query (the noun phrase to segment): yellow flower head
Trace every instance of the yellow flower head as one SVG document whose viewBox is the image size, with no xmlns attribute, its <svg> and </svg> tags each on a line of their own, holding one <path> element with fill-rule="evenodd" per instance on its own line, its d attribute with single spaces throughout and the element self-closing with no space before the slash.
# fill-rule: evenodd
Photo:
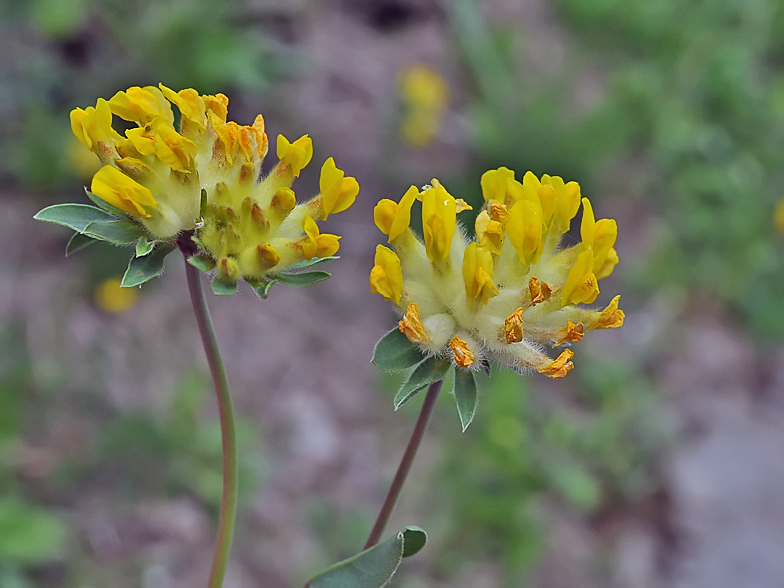
<svg viewBox="0 0 784 588">
<path fill-rule="evenodd" d="M 316 221 L 347 209 L 355 200 L 360 188 L 355 178 L 346 176 L 329 157 L 322 167 L 320 182 L 321 194 L 298 205 L 291 184 L 314 155 L 311 139 L 306 135 L 291 143 L 281 135 L 276 142 L 279 161 L 265 178 L 261 174 L 262 162 L 269 148 L 263 116 L 258 115 L 251 126 L 227 121 L 228 99 L 224 94 L 201 95 L 194 89 L 173 90 L 163 86 L 133 87 L 116 93 L 110 100 L 98 99 L 95 107 L 77 108 L 70 114 L 73 134 L 100 158 L 104 165 L 92 178 L 92 194 L 142 224 L 151 240 L 174 241 L 181 233 L 192 231 L 204 269 L 214 268 L 219 281 L 230 284 L 244 278 L 257 286 L 268 277 L 271 282 L 293 265 L 333 255 L 339 248 L 339 236 L 321 233 Z M 119 132 L 112 125 L 115 116 L 131 123 L 131 127 Z M 181 114 L 179 125 L 175 126 L 173 104 Z"/>
<path fill-rule="evenodd" d="M 580 187 L 574 182 L 564 183 L 560 177 L 525 175 L 522 182 L 517 181 L 512 170 L 501 168 L 484 173 L 481 182 L 485 203 L 476 220 L 476 239 L 468 241 L 461 230 L 456 230 L 457 201 L 436 181 L 421 193 L 423 239 L 418 238 L 409 227 L 412 204 L 418 193 L 413 186 L 399 203 L 382 199 L 373 214 L 377 225 L 389 238 L 391 249 L 379 246 L 371 276 L 371 290 L 392 301 L 404 316 L 399 330 L 428 357 L 449 358 L 462 370 L 478 370 L 490 361 L 518 370 L 532 369 L 554 378 L 564 377 L 574 368 L 572 350 L 564 350 L 555 360 L 543 352 L 547 347 L 579 342 L 588 330 L 620 327 L 625 319 L 616 296 L 602 312 L 579 305 L 593 303 L 599 293 L 598 281 L 610 274 L 618 258 L 614 246 L 618 225 L 611 219 L 596 220 L 589 199 L 580 197 Z M 582 201 L 581 242 L 568 248 L 560 247 L 559 238 L 568 228 Z"/>
</svg>

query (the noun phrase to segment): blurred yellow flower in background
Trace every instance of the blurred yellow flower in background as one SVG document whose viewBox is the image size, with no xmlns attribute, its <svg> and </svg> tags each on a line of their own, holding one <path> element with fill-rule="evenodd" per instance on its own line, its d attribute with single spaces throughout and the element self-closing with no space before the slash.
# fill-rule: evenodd
<svg viewBox="0 0 784 588">
<path fill-rule="evenodd" d="M 102 309 L 108 312 L 115 313 L 122 313 L 128 311 L 137 303 L 138 297 L 138 290 L 134 288 L 125 288 L 121 287 L 121 278 L 110 278 L 102 281 L 95 287 L 94 297 L 96 304 Z"/>
<path fill-rule="evenodd" d="M 445 79 L 435 70 L 425 65 L 417 64 L 406 68 L 400 73 L 398 86 L 404 109 L 403 116 L 400 126 L 400 133 L 403 139 L 412 146 L 418 148 L 426 147 L 436 139 L 440 131 L 443 118 L 448 106 L 449 94 L 449 88 Z"/>
</svg>

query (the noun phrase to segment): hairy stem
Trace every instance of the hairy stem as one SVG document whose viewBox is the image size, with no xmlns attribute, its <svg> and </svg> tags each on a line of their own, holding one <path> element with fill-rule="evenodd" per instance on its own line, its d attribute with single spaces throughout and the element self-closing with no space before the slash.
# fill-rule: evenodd
<svg viewBox="0 0 784 588">
<path fill-rule="evenodd" d="M 215 387 L 221 427 L 223 470 L 223 481 L 217 540 L 208 587 L 213 588 L 222 588 L 232 541 L 237 508 L 237 493 L 238 481 L 237 454 L 233 410 L 228 381 L 203 289 L 199 270 L 187 263 L 187 252 L 183 249 L 186 259 L 186 275 L 193 308 Z"/>
<path fill-rule="evenodd" d="M 443 383 L 443 378 L 429 386 L 411 437 L 402 458 L 385 500 L 380 511 L 370 535 L 363 549 L 368 549 L 378 543 L 394 508 L 420 445 L 430 420 Z"/>
</svg>

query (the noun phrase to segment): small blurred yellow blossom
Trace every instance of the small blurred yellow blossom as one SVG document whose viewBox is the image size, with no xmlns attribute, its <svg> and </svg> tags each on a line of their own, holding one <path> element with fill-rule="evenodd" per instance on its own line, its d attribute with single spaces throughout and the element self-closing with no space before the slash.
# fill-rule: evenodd
<svg viewBox="0 0 784 588">
<path fill-rule="evenodd" d="M 774 222 L 775 226 L 779 233 L 784 235 L 784 198 L 782 198 L 777 204 L 775 208 L 774 215 Z"/>
<path fill-rule="evenodd" d="M 269 146 L 263 117 L 258 115 L 252 125 L 244 126 L 227 120 L 228 98 L 224 95 L 199 95 L 193 88 L 176 92 L 161 84 L 157 87 L 132 87 L 116 93 L 110 100 L 98 99 L 95 107 L 77 108 L 70 114 L 73 134 L 99 157 L 102 167 L 92 176 L 91 193 L 143 224 L 152 239 L 174 241 L 182 231 L 191 231 L 202 255 L 212 260 L 220 281 L 233 283 L 242 278 L 257 280 L 285 270 L 297 262 L 333 255 L 339 248 L 339 236 L 321 233 L 316 222 L 351 207 L 359 191 L 358 182 L 338 168 L 330 156 L 321 168 L 320 194 L 299 205 L 291 184 L 313 157 L 312 141 L 306 134 L 292 142 L 280 134 L 275 143 L 279 161 L 267 176 L 261 177 L 261 165 Z M 136 124 L 121 134 L 113 128 L 114 116 Z M 180 123 L 176 126 L 173 105 L 180 112 Z"/>
<path fill-rule="evenodd" d="M 379 245 L 370 278 L 371 291 L 393 302 L 402 316 L 399 330 L 425 353 L 451 359 L 459 368 L 476 370 L 492 361 L 517 370 L 532 369 L 556 379 L 566 376 L 573 367 L 573 352 L 566 348 L 554 359 L 544 353 L 548 346 L 556 347 L 581 340 L 587 330 L 620 327 L 625 320 L 616 296 L 603 311 L 577 306 L 594 302 L 599 293 L 599 281 L 611 274 L 618 259 L 614 246 L 618 227 L 613 219 L 596 220 L 589 200 L 582 197 L 577 182 L 566 183 L 559 177 L 526 173 L 521 183 L 515 179 L 513 171 L 504 167 L 486 172 L 481 180 L 485 206 L 476 218 L 476 241 L 468 242 L 457 226 L 456 214 L 470 207 L 454 197 L 435 179 L 421 191 L 412 186 L 398 203 L 384 199 L 376 207 L 374 218 L 392 248 Z M 582 205 L 581 242 L 565 249 L 559 243 Z M 413 200 L 421 199 L 424 242 L 408 227 Z"/>
<path fill-rule="evenodd" d="M 99 283 L 95 290 L 94 298 L 97 305 L 102 309 L 108 312 L 117 313 L 122 313 L 127 311 L 133 307 L 136 303 L 138 298 L 138 291 L 133 288 L 121 288 L 121 278 L 110 278 Z"/>
<path fill-rule="evenodd" d="M 439 133 L 444 115 L 448 106 L 449 94 L 449 88 L 445 79 L 436 71 L 425 65 L 417 64 L 408 67 L 402 71 L 399 77 L 399 91 L 404 107 L 403 117 L 400 128 L 400 133 L 404 140 L 413 146 L 419 148 L 425 147 L 435 140 Z"/>
</svg>

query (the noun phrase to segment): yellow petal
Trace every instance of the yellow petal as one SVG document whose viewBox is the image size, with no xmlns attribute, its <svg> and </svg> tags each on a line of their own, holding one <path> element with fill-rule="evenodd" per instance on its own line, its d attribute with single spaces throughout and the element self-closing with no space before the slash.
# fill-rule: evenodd
<svg viewBox="0 0 784 588">
<path fill-rule="evenodd" d="M 332 157 L 330 157 L 325 162 L 322 167 L 319 184 L 322 197 L 322 203 L 324 214 L 322 219 L 327 220 L 329 214 L 341 212 L 350 207 L 354 202 L 359 191 L 359 185 L 355 178 L 351 177 L 344 177 L 344 172 L 337 168 Z"/>
<path fill-rule="evenodd" d="M 499 222 L 491 219 L 487 211 L 483 210 L 478 215 L 475 222 L 475 230 L 478 242 L 496 255 L 500 255 L 504 234 L 503 225 Z"/>
<path fill-rule="evenodd" d="M 394 217 L 389 227 L 389 237 L 388 242 L 391 243 L 407 230 L 410 224 L 411 210 L 414 202 L 417 198 L 419 194 L 419 190 L 415 186 L 411 186 L 396 205 L 394 212 Z"/>
<path fill-rule="evenodd" d="M 277 142 L 277 155 L 281 162 L 291 167 L 293 177 L 298 177 L 301 171 L 311 160 L 313 153 L 312 142 L 308 135 L 304 135 L 291 144 L 283 135 L 278 135 Z"/>
<path fill-rule="evenodd" d="M 522 264 L 526 267 L 538 261 L 543 251 L 541 207 L 537 209 L 534 203 L 528 200 L 520 200 L 509 210 L 509 219 L 505 225 L 506 233 L 515 249 Z"/>
<path fill-rule="evenodd" d="M 612 300 L 608 306 L 603 310 L 594 324 L 590 326 L 589 330 L 613 328 L 617 328 L 623 325 L 625 318 L 625 313 L 618 308 L 619 304 L 620 295 L 616 295 Z"/>
<path fill-rule="evenodd" d="M 593 302 L 599 293 L 598 281 L 593 271 L 593 254 L 591 249 L 587 249 L 578 255 L 574 265 L 571 269 L 564 284 L 562 294 L 562 306 Z"/>
<path fill-rule="evenodd" d="M 493 274 L 494 266 L 492 254 L 477 243 L 472 243 L 467 246 L 464 254 L 462 271 L 467 299 L 471 303 L 480 300 L 486 305 L 490 298 L 498 295 L 498 290 L 493 281 Z"/>
<path fill-rule="evenodd" d="M 434 262 L 444 261 L 449 255 L 456 224 L 456 201 L 440 184 L 422 193 L 422 210 L 423 230 L 427 256 Z"/>
<path fill-rule="evenodd" d="M 401 264 L 400 260 L 395 252 L 381 245 L 377 245 L 375 256 L 374 265 L 371 271 L 370 280 L 371 292 L 382 295 L 387 300 L 394 300 L 395 304 L 399 304 L 401 298 L 403 278 Z"/>
<path fill-rule="evenodd" d="M 148 218 L 152 215 L 147 211 L 157 208 L 157 203 L 150 190 L 124 174 L 114 167 L 107 165 L 99 170 L 93 178 L 91 186 L 92 193 L 112 205 L 136 217 L 143 218 Z"/>
<path fill-rule="evenodd" d="M 523 308 L 519 308 L 505 319 L 504 328 L 505 341 L 510 344 L 521 342 L 523 339 Z"/>
<path fill-rule="evenodd" d="M 556 347 L 569 341 L 578 342 L 584 337 L 584 327 L 582 322 L 574 323 L 569 319 L 567 319 L 567 325 L 558 330 L 556 335 L 557 341 L 552 347 Z"/>
<path fill-rule="evenodd" d="M 482 175 L 480 182 L 484 199 L 488 201 L 494 200 L 503 203 L 505 202 L 507 189 L 507 179 L 514 179 L 514 171 L 505 167 L 501 167 L 495 170 L 489 170 Z"/>
<path fill-rule="evenodd" d="M 543 367 L 537 369 L 538 372 L 555 379 L 559 379 L 565 377 L 574 367 L 574 366 L 571 360 L 575 354 L 571 350 L 565 349 L 557 358 Z"/>
<path fill-rule="evenodd" d="M 155 126 L 154 141 L 155 154 L 161 161 L 174 171 L 189 173 L 194 166 L 194 158 L 197 152 L 197 147 L 195 143 L 179 134 L 171 125 L 161 122 Z"/>
</svg>

